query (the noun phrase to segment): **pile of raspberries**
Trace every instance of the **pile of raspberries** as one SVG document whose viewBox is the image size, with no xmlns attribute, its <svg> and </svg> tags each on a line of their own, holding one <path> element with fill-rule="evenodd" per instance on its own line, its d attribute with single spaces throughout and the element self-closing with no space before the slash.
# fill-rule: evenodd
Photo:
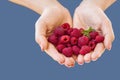
<svg viewBox="0 0 120 80">
<path fill-rule="evenodd" d="M 67 23 L 65 23 L 55 29 L 52 34 L 48 37 L 48 41 L 54 45 L 58 51 L 59 52 L 67 57 L 71 57 L 73 55 L 80 55 L 78 54 L 84 55 L 88 53 L 89 53 L 94 50 L 98 42 L 99 43 L 100 43 L 104 41 L 104 36 L 99 33 L 90 27 L 88 30 L 84 30 L 83 28 L 78 29 L 76 28 L 70 28 L 70 25 Z"/>
</svg>

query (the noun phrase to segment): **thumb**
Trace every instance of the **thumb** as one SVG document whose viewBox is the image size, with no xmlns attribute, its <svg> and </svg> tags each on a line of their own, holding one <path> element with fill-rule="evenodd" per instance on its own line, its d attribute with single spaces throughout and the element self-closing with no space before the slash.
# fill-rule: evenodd
<svg viewBox="0 0 120 80">
<path fill-rule="evenodd" d="M 105 37 L 104 44 L 107 49 L 110 50 L 112 46 L 112 43 L 114 39 L 114 33 L 112 27 L 112 25 L 110 21 L 105 21 L 107 22 L 102 25 L 103 27 L 102 28 L 103 34 Z"/>
<path fill-rule="evenodd" d="M 42 51 L 46 49 L 47 49 L 48 45 L 48 42 L 46 36 L 47 27 L 44 21 L 40 18 L 39 18 L 35 25 L 35 38 L 36 42 L 40 45 Z"/>
</svg>

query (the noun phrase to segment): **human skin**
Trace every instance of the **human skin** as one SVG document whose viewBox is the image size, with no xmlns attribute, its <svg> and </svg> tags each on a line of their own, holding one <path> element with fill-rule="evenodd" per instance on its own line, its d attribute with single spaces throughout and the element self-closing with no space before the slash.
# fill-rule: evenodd
<svg viewBox="0 0 120 80">
<path fill-rule="evenodd" d="M 35 28 L 35 39 L 37 43 L 38 43 L 41 48 L 41 50 L 45 51 L 47 54 L 60 64 L 64 64 L 67 67 L 73 67 L 75 63 L 75 59 L 74 61 L 73 57 L 66 57 L 57 51 L 55 47 L 50 43 L 47 41 L 47 37 L 51 34 L 55 27 L 56 27 L 63 24 L 64 23 L 69 23 L 72 27 L 72 19 L 68 10 L 61 5 L 57 0 L 10 0 L 10 1 L 15 3 L 26 7 L 33 10 L 39 14 L 41 15 L 39 19 L 36 21 Z"/>
<path fill-rule="evenodd" d="M 47 36 L 54 30 L 55 26 L 58 26 L 66 22 L 68 22 L 72 27 L 72 20 L 70 14 L 67 9 L 62 6 L 62 5 L 57 2 L 57 0 L 10 0 L 10 1 L 15 3 L 26 7 L 33 10 L 39 14 L 41 14 L 41 16 L 37 21 L 35 25 L 35 37 L 36 41 L 40 46 L 42 50 L 43 50 L 56 61 L 61 64 L 63 64 L 68 67 L 73 67 L 75 63 L 75 60 L 71 57 L 72 58 L 68 58 L 58 52 L 53 45 L 47 42 Z M 89 27 L 84 27 L 82 26 L 91 26 L 95 29 L 102 32 L 105 37 L 105 39 L 104 43 L 101 43 L 97 45 L 94 51 L 94 52 L 88 54 L 84 56 L 80 55 L 76 58 L 76 61 L 81 65 L 85 62 L 87 63 L 91 61 L 92 60 L 97 60 L 102 54 L 106 48 L 110 50 L 112 45 L 112 41 L 114 40 L 114 36 L 112 28 L 112 25 L 110 21 L 106 15 L 105 16 L 104 10 L 108 8 L 115 0 L 84 0 L 76 9 L 74 15 L 73 22 L 73 26 L 77 28 L 78 28 L 82 27 L 85 28 L 85 29 Z M 94 16 L 92 19 L 91 16 Z M 108 33 L 105 32 L 107 31 Z M 88 14 L 89 12 L 89 16 Z M 102 24 L 102 28 L 101 26 Z"/>
<path fill-rule="evenodd" d="M 103 43 L 101 43 L 97 44 L 95 49 L 94 51 L 87 54 L 85 56 L 79 55 L 78 56 L 76 60 L 79 63 L 77 64 L 83 65 L 85 63 L 89 63 L 92 59 L 92 61 L 96 61 L 97 59 L 101 57 L 105 50 L 106 49 L 111 50 L 112 44 L 113 41 L 115 37 L 113 32 L 112 25 L 111 21 L 110 20 L 106 15 L 104 12 L 104 10 L 105 10 L 117 0 L 83 0 L 81 4 L 77 7 L 74 14 L 73 23 L 73 27 L 77 28 L 81 28 L 81 27 L 85 29 L 88 29 L 86 28 L 91 27 L 96 30 L 102 33 L 105 37 L 105 39 Z"/>
</svg>

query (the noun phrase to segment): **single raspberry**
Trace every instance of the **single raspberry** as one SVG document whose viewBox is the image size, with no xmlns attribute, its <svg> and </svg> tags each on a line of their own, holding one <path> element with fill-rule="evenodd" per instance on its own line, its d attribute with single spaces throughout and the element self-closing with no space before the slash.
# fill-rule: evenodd
<svg viewBox="0 0 120 80">
<path fill-rule="evenodd" d="M 73 30 L 73 28 L 70 28 L 67 32 L 68 35 L 70 35 Z"/>
<path fill-rule="evenodd" d="M 70 41 L 72 45 L 76 45 L 78 41 L 76 37 L 72 37 Z"/>
<path fill-rule="evenodd" d="M 82 28 L 79 29 L 82 34 L 84 30 L 83 28 Z"/>
<path fill-rule="evenodd" d="M 66 47 L 68 48 L 64 48 L 62 51 L 63 54 L 67 57 L 72 57 L 73 52 L 71 47 Z"/>
<path fill-rule="evenodd" d="M 91 48 L 91 50 L 94 50 L 95 46 L 96 48 L 96 44 L 95 40 L 91 40 L 90 42 L 89 40 L 88 46 L 92 47 Z"/>
<path fill-rule="evenodd" d="M 77 28 L 73 28 L 73 30 L 70 35 L 72 37 L 77 37 L 77 38 L 81 36 L 79 35 L 81 35 L 79 30 Z"/>
<path fill-rule="evenodd" d="M 66 35 L 64 35 L 60 37 L 60 43 L 69 43 L 70 40 L 70 36 Z"/>
<path fill-rule="evenodd" d="M 97 36 L 96 36 L 95 40 L 98 44 L 99 43 L 104 41 L 104 36 L 100 35 L 99 35 Z"/>
<path fill-rule="evenodd" d="M 90 38 L 95 39 L 98 34 L 99 33 L 95 31 L 91 31 L 93 32 L 90 32 L 89 36 L 90 34 Z"/>
<path fill-rule="evenodd" d="M 54 34 L 57 36 L 61 36 L 64 35 L 65 32 L 63 28 L 62 27 L 58 27 L 54 30 Z"/>
<path fill-rule="evenodd" d="M 48 41 L 55 45 L 57 45 L 58 39 L 57 40 L 57 36 L 54 35 L 56 34 L 53 34 L 48 37 Z"/>
<path fill-rule="evenodd" d="M 82 36 L 84 31 L 84 29 L 82 28 L 79 29 L 80 33 L 80 36 Z"/>
<path fill-rule="evenodd" d="M 89 41 L 89 38 L 86 36 L 81 36 L 83 37 L 79 37 L 78 42 L 78 46 L 80 47 L 84 45 L 87 45 Z"/>
<path fill-rule="evenodd" d="M 80 48 L 77 46 L 73 46 L 72 49 L 74 54 L 77 55 L 79 54 Z"/>
<path fill-rule="evenodd" d="M 56 46 L 57 50 L 61 53 L 62 53 L 62 50 L 66 47 L 62 44 L 60 44 Z"/>
<path fill-rule="evenodd" d="M 86 45 L 85 45 L 83 46 L 82 46 L 80 51 L 78 52 L 82 55 L 84 55 L 90 52 L 91 51 L 91 47 L 90 47 Z"/>
<path fill-rule="evenodd" d="M 60 26 L 66 31 L 68 31 L 70 29 L 70 25 L 67 23 L 65 23 Z"/>
<path fill-rule="evenodd" d="M 73 46 L 69 43 L 64 45 L 66 45 L 66 47 L 70 47 Z"/>
</svg>

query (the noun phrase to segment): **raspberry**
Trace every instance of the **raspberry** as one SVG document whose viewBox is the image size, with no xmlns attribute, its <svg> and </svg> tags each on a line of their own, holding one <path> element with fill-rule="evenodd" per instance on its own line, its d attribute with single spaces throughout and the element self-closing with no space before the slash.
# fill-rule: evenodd
<svg viewBox="0 0 120 80">
<path fill-rule="evenodd" d="M 80 36 L 82 36 L 84 31 L 84 29 L 82 28 L 79 29 L 80 33 Z"/>
<path fill-rule="evenodd" d="M 96 36 L 95 40 L 98 44 L 99 43 L 104 41 L 104 36 L 100 35 L 99 35 L 97 36 Z"/>
<path fill-rule="evenodd" d="M 65 47 L 71 47 L 71 44 L 69 43 L 65 45 L 67 46 Z"/>
<path fill-rule="evenodd" d="M 80 31 L 76 28 L 74 28 L 70 35 L 72 37 L 77 37 L 77 39 L 80 35 Z"/>
<path fill-rule="evenodd" d="M 57 45 L 58 40 L 56 36 L 54 35 L 56 34 L 53 34 L 48 37 L 48 41 L 55 45 Z"/>
<path fill-rule="evenodd" d="M 59 52 L 62 53 L 62 50 L 66 47 L 62 44 L 58 44 L 60 45 L 56 45 L 58 46 L 56 47 Z"/>
<path fill-rule="evenodd" d="M 66 47 L 68 48 L 64 48 L 62 51 L 63 54 L 67 57 L 72 57 L 73 52 L 71 47 Z"/>
<path fill-rule="evenodd" d="M 78 40 L 77 39 L 76 37 L 72 37 L 71 40 L 70 40 L 72 45 L 76 45 Z"/>
<path fill-rule="evenodd" d="M 70 29 L 70 25 L 68 23 L 64 23 L 61 27 L 66 31 Z"/>
<path fill-rule="evenodd" d="M 68 35 L 70 35 L 73 30 L 73 28 L 70 28 L 67 32 Z"/>
<path fill-rule="evenodd" d="M 69 43 L 70 40 L 70 36 L 66 35 L 64 35 L 60 37 L 60 43 Z"/>
<path fill-rule="evenodd" d="M 79 54 L 80 48 L 77 46 L 73 46 L 72 49 L 74 54 L 77 55 Z"/>
<path fill-rule="evenodd" d="M 94 50 L 95 46 L 96 46 L 96 44 L 94 40 L 93 40 L 89 42 L 88 45 L 89 46 L 91 47 L 91 50 Z"/>
<path fill-rule="evenodd" d="M 63 28 L 62 27 L 58 27 L 54 30 L 54 34 L 57 36 L 61 36 L 64 35 L 65 32 Z"/>
<path fill-rule="evenodd" d="M 89 29 L 85 30 L 82 28 L 79 29 L 75 28 L 70 28 L 70 25 L 68 23 L 64 23 L 64 24 L 59 27 L 58 27 L 55 29 L 53 34 L 48 37 L 48 41 L 52 43 L 56 48 L 58 51 L 59 52 L 66 56 L 67 57 L 72 57 L 73 54 L 77 56 L 80 55 L 78 54 L 84 55 L 92 51 L 96 47 L 97 43 L 103 42 L 104 40 L 104 36 L 101 35 L 91 27 Z"/>
<path fill-rule="evenodd" d="M 89 38 L 87 36 L 83 36 L 79 38 L 78 41 L 78 46 L 80 47 L 84 45 L 87 45 L 89 41 Z"/>
<path fill-rule="evenodd" d="M 98 34 L 99 33 L 95 31 L 91 31 L 93 32 L 90 32 L 89 36 L 90 34 L 90 38 L 95 39 Z"/>
<path fill-rule="evenodd" d="M 82 46 L 80 51 L 78 52 L 82 55 L 84 55 L 90 52 L 91 51 L 91 47 L 84 45 L 86 46 Z"/>
</svg>

